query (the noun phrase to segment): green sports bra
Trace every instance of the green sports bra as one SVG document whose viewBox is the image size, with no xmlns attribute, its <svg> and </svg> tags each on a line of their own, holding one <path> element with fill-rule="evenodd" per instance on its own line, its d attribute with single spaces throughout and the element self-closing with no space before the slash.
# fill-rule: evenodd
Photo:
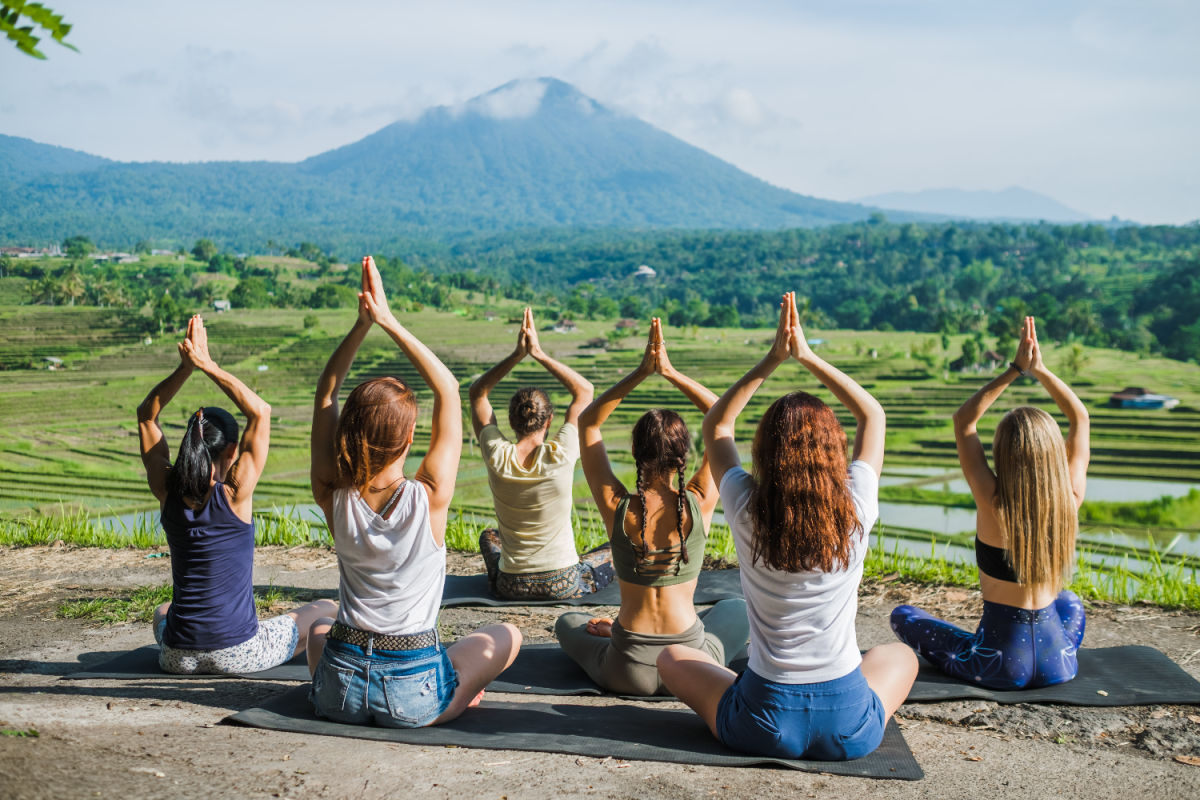
<svg viewBox="0 0 1200 800">
<path fill-rule="evenodd" d="M 691 491 L 686 493 L 693 524 L 686 535 L 684 548 L 671 548 L 659 550 L 648 549 L 640 555 L 624 529 L 624 522 L 632 495 L 627 495 L 619 501 L 614 515 L 613 530 L 610 535 L 613 563 L 616 574 L 622 581 L 643 586 L 667 586 L 686 582 L 695 579 L 703 567 L 704 549 L 708 537 L 696 497 Z M 686 549 L 686 562 L 683 557 L 683 549 Z"/>
</svg>

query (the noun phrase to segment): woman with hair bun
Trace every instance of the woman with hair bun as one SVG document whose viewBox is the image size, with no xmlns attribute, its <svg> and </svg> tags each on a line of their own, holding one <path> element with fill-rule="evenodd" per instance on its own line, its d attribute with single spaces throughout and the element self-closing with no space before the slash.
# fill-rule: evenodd
<svg viewBox="0 0 1200 800">
<path fill-rule="evenodd" d="M 486 466 L 499 528 L 483 530 L 479 542 L 492 592 L 503 599 L 568 599 L 599 591 L 613 579 L 610 547 L 606 544 L 578 556 L 572 527 L 574 474 L 579 455 L 578 419 L 581 412 L 593 399 L 593 386 L 578 373 L 546 354 L 541 348 L 531 308 L 526 308 L 515 351 L 472 383 L 469 393 L 473 426 Z M 548 435 L 554 419 L 554 409 L 546 392 L 536 387 L 523 387 L 510 399 L 508 421 L 518 440 L 511 442 L 501 432 L 487 395 L 526 355 L 540 364 L 572 394 L 572 401 L 566 411 L 563 424 L 551 439 Z"/>
<path fill-rule="evenodd" d="M 844 760 L 862 757 L 879 747 L 887 720 L 905 699 L 916 677 L 917 661 L 910 649 L 898 643 L 876 646 L 860 656 L 855 627 L 858 593 L 870 531 L 878 516 L 878 480 L 884 456 L 885 413 L 879 403 L 857 383 L 811 351 L 800 326 L 793 292 L 784 295 L 776 338 L 766 356 L 722 396 L 704 417 L 704 442 L 735 542 L 750 622 L 749 664 L 740 676 L 702 652 L 683 646 L 666 647 L 657 661 L 667 687 L 702 717 L 716 738 L 733 749 L 769 757 Z M 850 410 L 856 421 L 852 461 L 847 467 L 845 434 L 831 408 L 813 395 L 797 391 L 776 399 L 760 420 L 752 445 L 753 475 L 744 471 L 734 439 L 736 419 L 765 380 L 787 359 L 796 358 Z"/>
<path fill-rule="evenodd" d="M 897 636 L 945 673 L 969 683 L 995 689 L 1024 689 L 1063 683 L 1075 677 L 1078 668 L 1077 651 L 1084 636 L 1085 616 L 1080 598 L 1065 588 L 1074 564 L 1078 509 L 1084 499 L 1090 450 L 1088 411 L 1073 391 L 1044 365 L 1033 318 L 1026 316 L 1016 358 L 1002 374 L 978 391 L 953 416 L 959 460 L 977 505 L 976 552 L 984 610 L 976 632 L 968 632 L 906 604 L 893 610 L 890 621 Z M 1057 423 L 1046 411 L 1032 407 L 1018 407 L 1008 412 L 997 425 L 992 446 L 993 473 L 977 431 L 978 421 L 1019 375 L 1033 375 L 1068 419 L 1069 428 L 1065 443 Z"/>
<path fill-rule="evenodd" d="M 716 400 L 713 393 L 672 366 L 664 344 L 660 320 L 654 318 L 641 365 L 589 405 L 580 416 L 583 470 L 609 535 L 621 597 L 618 619 L 598 618 L 574 611 L 558 618 L 554 631 L 564 651 L 600 686 L 616 693 L 644 696 L 665 693 L 655 662 L 660 650 L 674 643 L 699 648 L 722 665 L 736 655 L 747 639 L 746 604 L 740 599 L 723 600 L 698 616 L 692 599 L 704 558 L 709 525 L 718 498 L 706 451 L 687 485 L 684 477 L 692 442 L 685 423 L 674 410 L 650 409 L 638 420 L 632 432 L 632 452 L 638 473 L 633 494 L 613 473 L 600 428 L 627 395 L 656 372 L 683 393 L 703 413 Z"/>
<path fill-rule="evenodd" d="M 313 680 L 310 696 L 317 714 L 338 722 L 408 728 L 438 724 L 455 718 L 481 699 L 484 687 L 514 660 L 522 640 L 518 628 L 507 623 L 484 626 L 444 648 L 436 630 L 446 568 L 445 531 L 461 453 L 462 425 L 458 383 L 448 368 L 392 315 L 373 258 L 363 258 L 358 319 L 328 362 L 318 381 L 312 424 L 311 471 L 313 497 L 323 511 L 337 547 L 340 607 L 337 619 L 319 619 L 312 627 L 308 661 Z M 417 404 L 413 390 L 397 378 L 381 377 L 357 385 L 339 412 L 337 396 L 357 351 L 373 324 L 381 327 L 409 359 L 433 394 L 431 433 L 424 457 L 410 480 L 404 466 L 414 440 Z"/>
<path fill-rule="evenodd" d="M 257 672 L 282 664 L 305 649 L 309 625 L 318 618 L 336 611 L 336 604 L 325 599 L 266 620 L 257 619 L 252 579 L 255 540 L 253 493 L 266 461 L 270 435 L 270 407 L 233 375 L 221 369 L 209 355 L 206 330 L 199 315 L 190 319 L 185 340 L 179 344 L 180 366 L 151 390 L 137 411 L 142 458 L 150 488 L 160 504 L 162 523 L 170 550 L 173 583 L 172 601 L 161 605 L 154 615 L 154 636 L 160 645 L 159 664 L 164 671 L 177 674 L 224 674 Z M 239 444 L 237 423 L 228 410 L 205 406 L 191 415 L 173 464 L 158 417 L 196 369 L 208 376 L 247 418 L 247 427 Z"/>
</svg>

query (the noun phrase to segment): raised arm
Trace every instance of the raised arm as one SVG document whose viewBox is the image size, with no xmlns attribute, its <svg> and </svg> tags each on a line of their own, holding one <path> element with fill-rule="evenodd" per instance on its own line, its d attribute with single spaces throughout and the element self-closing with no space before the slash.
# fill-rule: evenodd
<svg viewBox="0 0 1200 800">
<path fill-rule="evenodd" d="M 368 256 L 366 263 L 369 291 L 364 291 L 364 299 L 371 319 L 389 335 L 412 364 L 432 391 L 434 398 L 431 437 L 426 454 L 414 476 L 415 480 L 425 485 L 429 495 L 431 522 L 434 538 L 440 546 L 443 542 L 449 506 L 453 495 L 462 447 L 462 415 L 458 381 L 440 359 L 423 343 L 396 320 L 388 305 L 379 273 L 372 259 Z"/>
<path fill-rule="evenodd" d="M 579 417 L 581 452 L 581 461 L 588 484 L 607 530 L 611 532 L 617 504 L 627 493 L 625 486 L 613 472 L 603 440 L 600 428 L 627 395 L 654 372 L 654 340 L 655 330 L 653 325 L 642 361 L 637 368 L 603 393 L 584 409 Z"/>
<path fill-rule="evenodd" d="M 153 387 L 137 409 L 137 415 L 140 443 L 140 451 L 149 487 L 160 504 L 166 499 L 166 477 L 171 465 L 170 452 L 158 419 L 162 410 L 171 401 L 194 371 L 194 366 L 184 356 L 184 347 L 182 342 L 179 346 L 181 363 L 170 375 Z M 189 336 L 194 323 L 189 319 L 188 328 Z"/>
<path fill-rule="evenodd" d="M 852 451 L 852 460 L 863 460 L 872 467 L 878 477 L 882 470 L 886 429 L 886 415 L 880 403 L 853 379 L 815 354 L 809 345 L 801 327 L 793 293 L 790 303 L 793 333 L 790 339 L 790 353 L 847 407 L 856 420 L 856 428 Z"/>
<path fill-rule="evenodd" d="M 572 394 L 572 401 L 567 410 L 564 422 L 578 425 L 581 413 L 592 401 L 594 394 L 594 386 L 576 371 L 551 357 L 542 350 L 531 308 L 525 308 L 525 320 L 522 331 L 527 353 L 540 364 Z"/>
<path fill-rule="evenodd" d="M 676 388 L 705 415 L 717 400 L 716 394 L 692 378 L 675 368 L 669 358 L 664 338 L 661 331 L 661 321 L 656 319 L 651 323 L 658 328 L 658 341 L 655 353 L 655 371 Z M 719 499 L 719 495 L 709 461 L 706 447 L 701 461 L 688 484 L 688 489 L 697 495 L 705 523 L 708 523 Z"/>
<path fill-rule="evenodd" d="M 766 355 L 715 402 L 705 416 L 703 424 L 703 436 L 705 451 L 715 483 L 719 487 L 727 471 L 741 464 L 734 437 L 736 419 L 765 380 L 785 361 L 790 357 L 790 344 L 793 333 L 791 322 L 791 313 L 795 297 L 789 293 L 783 295 L 779 322 L 774 340 Z"/>
<path fill-rule="evenodd" d="M 357 352 L 372 325 L 364 293 L 359 294 L 358 316 L 352 328 L 330 357 L 317 382 L 310 441 L 310 475 L 314 500 L 322 509 L 328 522 L 332 515 L 332 499 L 336 476 L 335 461 L 335 437 L 339 416 L 338 398 L 339 392 Z M 367 284 L 367 261 L 364 257 L 362 267 L 364 288 Z"/>
<path fill-rule="evenodd" d="M 983 445 L 977 431 L 978 422 L 1012 382 L 1023 373 L 1027 372 L 1032 364 L 1034 342 L 1031 336 L 1031 318 L 1027 317 L 1023 325 L 1021 338 L 1014 360 L 1007 369 L 972 395 L 952 416 L 957 450 L 961 467 L 978 508 L 990 508 L 995 495 L 995 476 L 987 460 Z"/>
<path fill-rule="evenodd" d="M 502 379 L 524 358 L 528 351 L 525 329 L 525 322 L 529 319 L 530 309 L 526 308 L 522 327 L 519 333 L 516 347 L 512 353 L 481 375 L 469 388 L 469 395 L 473 432 L 477 438 L 486 425 L 496 424 L 496 418 L 489 400 L 489 394 Z"/>
<path fill-rule="evenodd" d="M 1067 417 L 1069 426 L 1066 442 L 1068 467 L 1077 507 L 1084 501 L 1086 486 L 1086 473 L 1090 458 L 1090 416 L 1084 404 L 1067 384 L 1049 370 L 1044 364 L 1036 335 L 1035 320 L 1029 316 L 1026 320 L 1027 335 L 1031 342 L 1029 365 L 1026 370 L 1036 378 L 1049 394 L 1063 414 Z"/>
<path fill-rule="evenodd" d="M 234 404 L 247 420 L 238 450 L 237 458 L 226 474 L 225 480 L 231 504 L 243 519 L 250 519 L 253 492 L 265 467 L 270 439 L 271 407 L 235 376 L 219 367 L 209 354 L 206 330 L 199 315 L 193 317 L 189 325 L 188 337 L 182 344 L 185 359 L 211 379 Z"/>
</svg>

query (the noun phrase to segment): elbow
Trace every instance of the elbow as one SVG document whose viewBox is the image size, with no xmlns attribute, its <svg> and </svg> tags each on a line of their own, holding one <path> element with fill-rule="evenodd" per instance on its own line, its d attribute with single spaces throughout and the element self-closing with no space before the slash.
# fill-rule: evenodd
<svg viewBox="0 0 1200 800">
<path fill-rule="evenodd" d="M 480 378 L 471 383 L 468 389 L 468 399 L 473 402 L 486 395 L 486 394 L 481 385 L 482 378 Z"/>
<path fill-rule="evenodd" d="M 142 402 L 137 408 L 137 419 L 139 423 L 147 423 L 153 421 L 154 415 L 148 402 Z"/>
</svg>

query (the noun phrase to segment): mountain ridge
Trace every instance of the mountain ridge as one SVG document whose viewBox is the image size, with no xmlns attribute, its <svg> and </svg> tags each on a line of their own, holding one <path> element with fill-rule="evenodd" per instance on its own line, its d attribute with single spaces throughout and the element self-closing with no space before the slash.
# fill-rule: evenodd
<svg viewBox="0 0 1200 800">
<path fill-rule="evenodd" d="M 251 250 L 269 238 L 285 241 L 312 240 L 359 249 L 406 237 L 443 238 L 462 233 L 555 227 L 642 229 L 675 228 L 768 229 L 815 226 L 867 219 L 877 209 L 802 195 L 770 184 L 635 117 L 613 111 L 556 78 L 512 81 L 457 105 L 432 107 L 415 119 L 394 122 L 358 140 L 296 162 L 119 162 L 7 136 L 0 142 L 0 242 L 57 241 L 74 234 L 90 235 L 98 244 L 127 244 L 142 238 L 185 245 L 198 236 L 208 236 L 228 246 Z M 17 161 L 16 151 L 25 159 L 21 169 L 2 170 Z M 923 215 L 900 213 L 895 219 L 920 219 Z"/>
<path fill-rule="evenodd" d="M 955 218 L 998 221 L 1096 222 L 1095 218 L 1071 208 L 1046 195 L 1016 186 L 1012 186 L 1001 190 L 968 190 L 952 187 L 905 192 L 890 192 L 858 198 L 855 202 L 913 212 L 940 214 Z"/>
</svg>

